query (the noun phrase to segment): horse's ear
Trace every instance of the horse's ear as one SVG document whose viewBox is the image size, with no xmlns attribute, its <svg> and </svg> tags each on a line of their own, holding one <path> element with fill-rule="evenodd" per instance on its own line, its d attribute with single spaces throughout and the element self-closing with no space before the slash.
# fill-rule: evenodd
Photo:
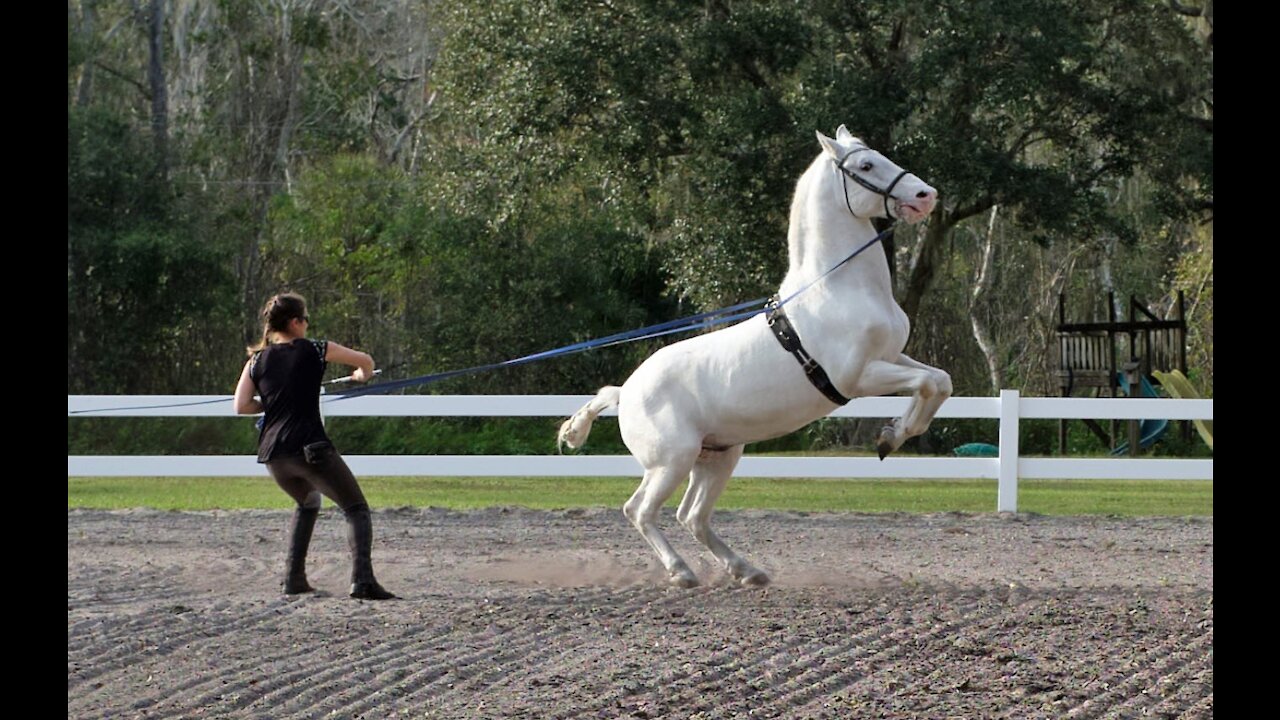
<svg viewBox="0 0 1280 720">
<path fill-rule="evenodd" d="M 855 140 L 844 124 L 842 124 L 838 127 L 836 136 L 839 141 L 847 143 Z"/>
<path fill-rule="evenodd" d="M 841 154 L 839 146 L 836 140 L 826 136 L 819 131 L 814 130 L 820 144 L 828 155 L 834 158 L 839 158 Z"/>
</svg>

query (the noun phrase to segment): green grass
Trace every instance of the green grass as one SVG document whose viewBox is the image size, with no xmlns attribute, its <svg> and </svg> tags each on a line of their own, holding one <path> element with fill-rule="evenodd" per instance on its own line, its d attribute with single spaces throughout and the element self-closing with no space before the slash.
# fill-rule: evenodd
<svg viewBox="0 0 1280 720">
<path fill-rule="evenodd" d="M 758 508 L 805 511 L 918 512 L 956 511 L 982 513 L 995 511 L 996 485 L 995 480 L 833 480 L 740 478 L 732 480 L 716 507 L 720 509 Z M 544 509 L 595 506 L 620 507 L 638 486 L 635 478 L 388 478 L 368 477 L 359 480 L 372 507 L 435 506 L 462 509 L 495 506 L 520 506 Z M 1049 515 L 1212 516 L 1212 481 L 1027 480 L 1019 483 L 1018 510 Z M 269 477 L 255 478 L 68 478 L 68 508 L 120 508 L 143 507 L 179 510 L 291 507 L 291 502 Z M 683 489 L 679 489 L 668 504 L 677 504 Z"/>
</svg>

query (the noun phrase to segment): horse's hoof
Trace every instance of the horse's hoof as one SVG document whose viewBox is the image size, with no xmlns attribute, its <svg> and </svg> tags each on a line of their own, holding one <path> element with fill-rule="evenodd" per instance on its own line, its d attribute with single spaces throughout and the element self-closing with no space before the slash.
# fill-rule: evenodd
<svg viewBox="0 0 1280 720">
<path fill-rule="evenodd" d="M 692 588 L 699 585 L 699 580 L 690 570 L 682 570 L 670 574 L 668 581 L 671 585 L 683 588 Z"/>
<path fill-rule="evenodd" d="M 892 452 L 893 448 L 892 440 L 893 438 L 893 428 L 890 426 L 885 426 L 881 432 L 877 444 L 877 450 L 880 461 Z"/>
<path fill-rule="evenodd" d="M 299 578 L 287 578 L 283 581 L 281 590 L 283 595 L 293 595 L 314 592 L 315 588 L 309 585 L 305 577 Z"/>
<path fill-rule="evenodd" d="M 399 599 L 397 596 L 384 588 L 376 581 L 354 582 L 350 588 L 349 596 L 358 599 L 378 600 Z"/>
<path fill-rule="evenodd" d="M 751 573 L 739 578 L 740 584 L 746 587 L 761 587 L 769 585 L 772 579 L 764 571 L 756 570 Z"/>
</svg>

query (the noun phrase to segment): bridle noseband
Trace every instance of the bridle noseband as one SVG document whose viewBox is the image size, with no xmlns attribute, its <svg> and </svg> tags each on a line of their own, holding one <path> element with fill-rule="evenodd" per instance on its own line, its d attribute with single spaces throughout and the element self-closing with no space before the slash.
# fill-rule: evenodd
<svg viewBox="0 0 1280 720">
<path fill-rule="evenodd" d="M 893 179 L 887 188 L 882 189 L 859 176 L 844 166 L 845 161 L 851 156 L 859 152 L 871 150 L 867 145 L 850 151 L 838 160 L 832 160 L 844 176 L 842 180 L 842 191 L 846 201 L 846 205 L 854 217 L 858 217 L 852 210 L 847 191 L 847 178 L 851 179 L 863 187 L 883 197 L 886 217 L 890 219 L 894 219 L 889 207 L 889 199 L 894 188 L 903 177 L 910 173 L 905 169 Z"/>
</svg>

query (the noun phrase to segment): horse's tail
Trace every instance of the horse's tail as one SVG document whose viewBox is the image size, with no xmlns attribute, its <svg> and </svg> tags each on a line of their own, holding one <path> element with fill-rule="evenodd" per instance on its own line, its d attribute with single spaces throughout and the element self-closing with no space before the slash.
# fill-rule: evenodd
<svg viewBox="0 0 1280 720">
<path fill-rule="evenodd" d="M 561 452 L 564 444 L 575 450 L 585 444 L 593 422 L 603 410 L 619 405 L 620 386 L 605 386 L 599 390 L 596 396 L 562 424 L 559 430 L 557 440 L 557 450 Z"/>
</svg>

